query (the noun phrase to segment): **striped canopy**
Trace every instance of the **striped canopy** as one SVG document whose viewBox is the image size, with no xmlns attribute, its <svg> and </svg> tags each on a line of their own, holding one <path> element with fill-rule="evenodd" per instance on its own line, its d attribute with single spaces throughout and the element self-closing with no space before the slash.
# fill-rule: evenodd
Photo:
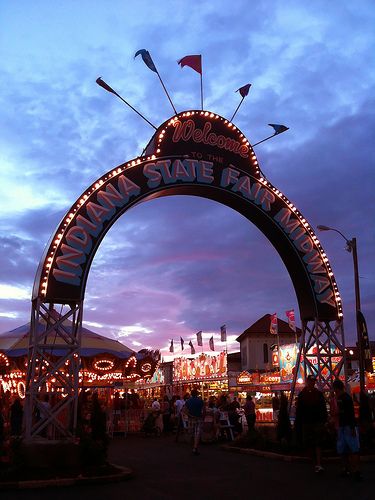
<svg viewBox="0 0 375 500">
<path fill-rule="evenodd" d="M 126 359 L 135 354 L 137 358 L 143 356 L 138 356 L 135 352 L 117 340 L 100 335 L 86 328 L 82 327 L 81 348 L 81 356 L 87 357 L 105 353 L 111 354 L 119 358 Z M 30 330 L 30 323 L 28 323 L 8 332 L 0 333 L 0 352 L 4 353 L 9 357 L 19 357 L 27 354 Z M 52 349 L 51 353 L 59 356 L 63 354 L 61 349 Z M 64 323 L 64 328 L 68 330 L 71 329 L 71 322 L 67 320 Z M 56 334 L 53 333 L 48 336 L 48 342 L 54 341 Z M 45 329 L 45 325 L 41 324 L 39 325 L 41 333 Z"/>
</svg>

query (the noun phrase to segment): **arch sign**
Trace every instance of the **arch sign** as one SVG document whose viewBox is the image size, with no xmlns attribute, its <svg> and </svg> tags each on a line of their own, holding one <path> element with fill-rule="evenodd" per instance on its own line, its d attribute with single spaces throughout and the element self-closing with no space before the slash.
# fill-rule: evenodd
<svg viewBox="0 0 375 500">
<path fill-rule="evenodd" d="M 78 389 L 82 316 L 86 283 L 92 261 L 103 238 L 115 221 L 129 209 L 139 203 L 159 197 L 175 195 L 189 195 L 203 197 L 222 203 L 240 213 L 259 228 L 278 252 L 286 267 L 292 280 L 299 305 L 302 327 L 299 361 L 304 363 L 305 371 L 316 374 L 320 387 L 330 389 L 333 379 L 339 375 L 345 359 L 343 346 L 342 313 L 341 299 L 328 259 L 311 226 L 294 205 L 283 193 L 270 183 L 259 167 L 256 156 L 248 140 L 235 125 L 219 115 L 206 111 L 191 110 L 177 114 L 162 124 L 151 139 L 142 156 L 127 162 L 107 172 L 83 192 L 62 220 L 47 247 L 38 269 L 33 289 L 28 371 L 26 384 L 25 429 L 26 437 L 38 436 L 50 423 L 54 426 L 56 436 L 74 436 L 77 422 Z M 64 399 L 54 406 L 44 419 L 35 420 L 36 408 L 40 408 L 40 393 L 53 376 L 64 389 Z M 334 365 L 332 357 L 339 350 L 342 362 Z M 318 365 L 309 360 L 313 351 L 318 353 Z M 50 357 L 58 344 L 61 357 Z M 70 414 L 69 421 L 62 423 L 63 414 Z M 72 325 L 68 330 L 64 325 L 69 317 Z M 62 304 L 60 313 L 55 309 L 55 304 Z M 52 344 L 47 344 L 50 338 L 54 339 Z M 335 328 L 331 327 L 330 322 L 335 322 Z"/>
<path fill-rule="evenodd" d="M 212 199 L 236 210 L 257 226 L 274 246 L 284 262 L 292 279 L 298 300 L 302 321 L 316 318 L 329 321 L 342 317 L 341 300 L 329 262 L 311 226 L 288 198 L 269 182 L 260 170 L 255 153 L 245 136 L 232 123 L 218 115 L 207 111 L 186 111 L 175 116 L 161 125 L 152 138 L 146 149 L 146 155 L 127 162 L 108 172 L 91 185 L 74 204 L 61 222 L 48 247 L 37 274 L 32 298 L 40 297 L 44 302 L 63 303 L 74 303 L 83 300 L 88 273 L 97 248 L 108 230 L 118 218 L 133 206 L 146 200 L 169 195 L 192 195 Z"/>
</svg>

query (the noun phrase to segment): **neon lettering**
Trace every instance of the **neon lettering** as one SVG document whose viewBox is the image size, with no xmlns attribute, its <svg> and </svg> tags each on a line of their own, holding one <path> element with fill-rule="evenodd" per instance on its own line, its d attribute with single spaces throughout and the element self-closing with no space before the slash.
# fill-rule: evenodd
<svg viewBox="0 0 375 500">
<path fill-rule="evenodd" d="M 175 129 L 171 140 L 176 143 L 182 140 L 186 142 L 192 140 L 196 143 L 202 143 L 217 147 L 221 149 L 224 149 L 239 155 L 244 158 L 247 158 L 249 153 L 249 148 L 240 142 L 228 137 L 211 132 L 212 126 L 210 122 L 205 122 L 203 129 L 196 128 L 195 122 L 191 119 L 187 119 L 183 123 L 179 120 L 177 120 L 172 124 Z"/>
</svg>

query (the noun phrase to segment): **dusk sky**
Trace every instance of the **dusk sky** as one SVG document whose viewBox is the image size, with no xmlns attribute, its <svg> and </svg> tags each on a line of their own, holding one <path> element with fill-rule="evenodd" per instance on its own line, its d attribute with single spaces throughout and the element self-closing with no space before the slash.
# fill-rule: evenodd
<svg viewBox="0 0 375 500">
<path fill-rule="evenodd" d="M 375 78 L 375 3 L 371 0 L 352 1 L 346 0 L 304 2 L 286 0 L 178 2 L 174 1 L 12 1 L 0 0 L 0 126 L 0 332 L 5 332 L 30 321 L 32 284 L 45 246 L 65 213 L 87 187 L 111 168 L 139 156 L 154 130 L 121 102 L 94 83 L 100 76 L 157 126 L 174 114 L 156 75 L 134 53 L 139 49 L 149 50 L 178 111 L 200 108 L 199 75 L 188 67 L 181 69 L 176 61 L 189 54 L 203 54 L 204 108 L 230 119 L 240 100 L 238 88 L 251 82 L 252 86 L 234 122 L 253 144 L 273 133 L 268 123 L 285 124 L 290 130 L 254 148 L 261 168 L 267 178 L 291 200 L 315 229 L 319 223 L 339 229 L 348 238 L 357 237 L 362 306 L 371 340 L 375 340 L 375 196 L 374 86 Z M 263 234 L 245 218 L 225 206 L 203 198 L 178 196 L 149 201 L 127 211 L 108 232 L 93 261 L 86 289 L 84 325 L 96 332 L 117 339 L 134 349 L 160 348 L 165 356 L 172 338 L 178 346 L 180 336 L 195 343 L 197 330 L 202 330 L 206 348 L 212 334 L 220 351 L 220 325 L 227 324 L 229 351 L 240 350 L 235 338 L 264 314 L 275 312 L 286 321 L 285 311 L 294 308 L 300 326 L 296 293 L 282 260 Z M 345 249 L 345 241 L 335 232 L 318 233 L 333 269 L 343 301 L 346 344 L 355 343 L 353 258 Z"/>
</svg>

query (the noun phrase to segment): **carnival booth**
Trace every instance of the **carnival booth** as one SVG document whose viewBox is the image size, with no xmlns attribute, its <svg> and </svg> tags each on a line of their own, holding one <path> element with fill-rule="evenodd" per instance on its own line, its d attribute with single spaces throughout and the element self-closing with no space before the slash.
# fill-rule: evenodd
<svg viewBox="0 0 375 500">
<path fill-rule="evenodd" d="M 190 392 L 193 387 L 198 388 L 201 392 L 202 398 L 207 400 L 211 396 L 217 396 L 224 392 L 228 391 L 227 353 L 224 350 L 217 355 L 211 355 L 202 353 L 194 357 L 178 357 L 173 360 L 173 393 L 182 395 Z"/>
</svg>

